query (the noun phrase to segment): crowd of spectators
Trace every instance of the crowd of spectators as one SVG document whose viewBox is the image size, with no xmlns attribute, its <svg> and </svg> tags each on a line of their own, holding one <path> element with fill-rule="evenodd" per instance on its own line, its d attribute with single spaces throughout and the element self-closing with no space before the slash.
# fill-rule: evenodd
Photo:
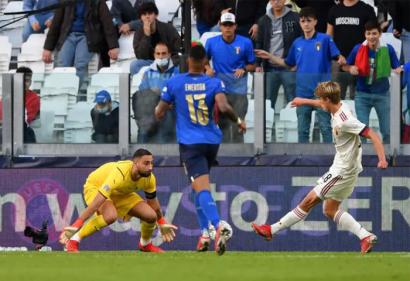
<svg viewBox="0 0 410 281">
<path fill-rule="evenodd" d="M 192 5 L 196 20 L 196 27 L 200 35 L 210 31 L 221 31 L 220 35 L 208 39 L 205 46 L 210 63 L 205 72 L 221 79 L 226 85 L 228 99 L 241 118 L 245 118 L 248 106 L 247 94 L 247 76 L 249 72 L 265 72 L 265 94 L 274 109 L 280 86 L 283 87 L 286 103 L 296 97 L 315 98 L 313 94 L 316 83 L 333 78 L 341 85 L 342 98 L 355 99 L 356 113 L 360 121 L 369 124 L 369 111 L 375 107 L 384 141 L 389 142 L 389 89 L 388 78 L 392 69 L 399 73 L 402 69 L 399 62 L 410 62 L 410 19 L 406 13 L 410 8 L 410 1 L 399 0 L 226 0 L 193 0 Z M 94 54 L 104 55 L 114 62 L 118 57 L 119 51 L 118 36 L 133 34 L 133 45 L 135 59 L 130 66 L 130 75 L 142 72 L 142 82 L 132 100 L 134 115 L 138 128 L 138 142 L 153 142 L 164 143 L 174 141 L 175 133 L 166 129 L 174 126 L 165 125 L 175 121 L 172 110 L 162 124 L 157 123 L 149 112 L 159 98 L 160 90 L 169 78 L 178 73 L 181 48 L 181 38 L 177 30 L 172 24 L 158 20 L 159 12 L 154 0 L 113 0 L 110 11 L 103 0 L 80 0 L 71 5 L 65 5 L 53 12 L 30 16 L 23 32 L 23 41 L 27 40 L 30 34 L 42 32 L 48 28 L 42 58 L 48 63 L 55 59 L 55 66 L 74 66 L 82 84 L 87 74 L 88 63 Z M 308 142 L 313 108 L 303 107 L 297 109 L 299 143 Z M 118 111 L 118 104 L 109 97 L 108 106 L 99 105 L 98 92 L 96 98 L 96 107 L 92 109 L 94 131 L 93 140 L 99 142 L 96 120 L 106 113 L 100 112 L 108 107 L 113 112 Z M 243 138 L 224 117 L 217 114 L 219 124 L 224 133 L 224 142 L 243 142 Z M 402 58 L 397 58 L 392 46 L 380 40 L 382 28 L 389 30 L 402 41 Z M 322 135 L 323 142 L 331 142 L 330 115 L 318 109 L 316 115 Z M 24 0 L 24 10 L 39 9 L 58 2 L 58 0 Z M 366 75 L 358 66 L 359 57 L 368 64 Z M 116 132 L 106 142 L 117 141 Z M 383 62 L 386 67 L 383 71 L 378 67 Z M 372 46 L 371 40 L 376 40 L 376 45 Z"/>
</svg>

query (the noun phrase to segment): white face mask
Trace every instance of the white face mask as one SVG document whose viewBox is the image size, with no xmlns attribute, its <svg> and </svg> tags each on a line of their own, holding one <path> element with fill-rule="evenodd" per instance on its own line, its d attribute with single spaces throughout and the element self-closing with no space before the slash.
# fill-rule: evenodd
<svg viewBox="0 0 410 281">
<path fill-rule="evenodd" d="M 163 58 L 161 59 L 155 59 L 155 62 L 158 67 L 163 68 L 167 66 L 168 66 L 169 62 L 169 58 Z"/>
<path fill-rule="evenodd" d="M 110 107 L 106 106 L 102 108 L 95 108 L 96 112 L 100 114 L 107 114 L 105 113 L 109 112 L 109 108 Z"/>
</svg>

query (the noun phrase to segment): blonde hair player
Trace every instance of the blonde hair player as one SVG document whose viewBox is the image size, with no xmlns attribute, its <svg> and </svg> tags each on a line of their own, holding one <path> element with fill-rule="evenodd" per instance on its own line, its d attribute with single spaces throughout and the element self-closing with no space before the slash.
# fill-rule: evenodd
<svg viewBox="0 0 410 281">
<path fill-rule="evenodd" d="M 361 242 L 361 254 L 369 253 L 377 239 L 376 235 L 368 231 L 362 226 L 348 213 L 340 208 L 341 202 L 350 196 L 353 191 L 359 173 L 363 170 L 361 162 L 362 156 L 362 151 L 360 137 L 361 136 L 371 140 L 378 157 L 378 162 L 377 167 L 381 169 L 386 169 L 388 165 L 386 159 L 382 142 L 378 135 L 364 124 L 357 120 L 348 106 L 340 100 L 340 85 L 334 82 L 323 82 L 318 85 L 314 93 L 319 99 L 312 99 L 296 98 L 291 102 L 292 106 L 296 107 L 305 105 L 319 107 L 330 113 L 332 118 L 331 122 L 336 152 L 333 163 L 328 172 L 323 175 L 317 182 L 317 184 L 306 196 L 299 204 L 296 208 L 289 212 L 273 225 L 258 225 L 253 222 L 252 227 L 256 233 L 269 240 L 279 231 L 289 227 L 306 218 L 312 208 L 324 200 L 323 212 L 326 216 L 331 219 L 343 229 L 348 230 L 359 238 Z"/>
</svg>

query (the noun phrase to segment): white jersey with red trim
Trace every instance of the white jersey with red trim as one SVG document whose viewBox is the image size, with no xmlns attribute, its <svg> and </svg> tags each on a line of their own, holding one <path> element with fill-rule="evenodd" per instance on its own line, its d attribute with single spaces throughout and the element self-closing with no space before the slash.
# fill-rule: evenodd
<svg viewBox="0 0 410 281">
<path fill-rule="evenodd" d="M 332 128 L 335 146 L 336 150 L 336 154 L 332 165 L 330 171 L 335 174 L 342 175 L 351 175 L 360 173 L 363 170 L 361 162 L 362 158 L 362 148 L 360 136 L 367 128 L 367 126 L 359 121 L 354 115 L 348 105 L 342 102 L 339 110 L 334 114 L 332 114 Z"/>
</svg>

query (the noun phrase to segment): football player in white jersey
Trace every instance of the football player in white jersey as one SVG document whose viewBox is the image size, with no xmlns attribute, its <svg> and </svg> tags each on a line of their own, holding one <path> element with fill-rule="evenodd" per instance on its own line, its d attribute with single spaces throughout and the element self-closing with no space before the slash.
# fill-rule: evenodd
<svg viewBox="0 0 410 281">
<path fill-rule="evenodd" d="M 362 170 L 361 160 L 362 152 L 360 136 L 370 139 L 373 144 L 378 157 L 378 162 L 377 167 L 381 169 L 386 169 L 388 165 L 386 160 L 382 141 L 378 135 L 355 117 L 347 104 L 340 101 L 340 86 L 334 82 L 323 82 L 318 85 L 314 93 L 319 99 L 311 99 L 295 98 L 292 102 L 292 106 L 296 107 L 306 105 L 319 107 L 331 113 L 333 135 L 336 151 L 334 161 L 328 172 L 323 175 L 317 182 L 317 184 L 306 196 L 297 207 L 285 215 L 277 223 L 270 225 L 265 224 L 259 225 L 253 223 L 252 227 L 256 233 L 269 240 L 279 231 L 289 227 L 300 221 L 304 220 L 312 208 L 324 200 L 323 212 L 326 216 L 331 219 L 343 229 L 348 230 L 359 238 L 361 242 L 361 254 L 369 253 L 377 239 L 376 235 L 372 234 L 363 227 L 348 213 L 340 208 L 341 202 L 350 196 L 354 188 L 358 175 Z"/>
</svg>

